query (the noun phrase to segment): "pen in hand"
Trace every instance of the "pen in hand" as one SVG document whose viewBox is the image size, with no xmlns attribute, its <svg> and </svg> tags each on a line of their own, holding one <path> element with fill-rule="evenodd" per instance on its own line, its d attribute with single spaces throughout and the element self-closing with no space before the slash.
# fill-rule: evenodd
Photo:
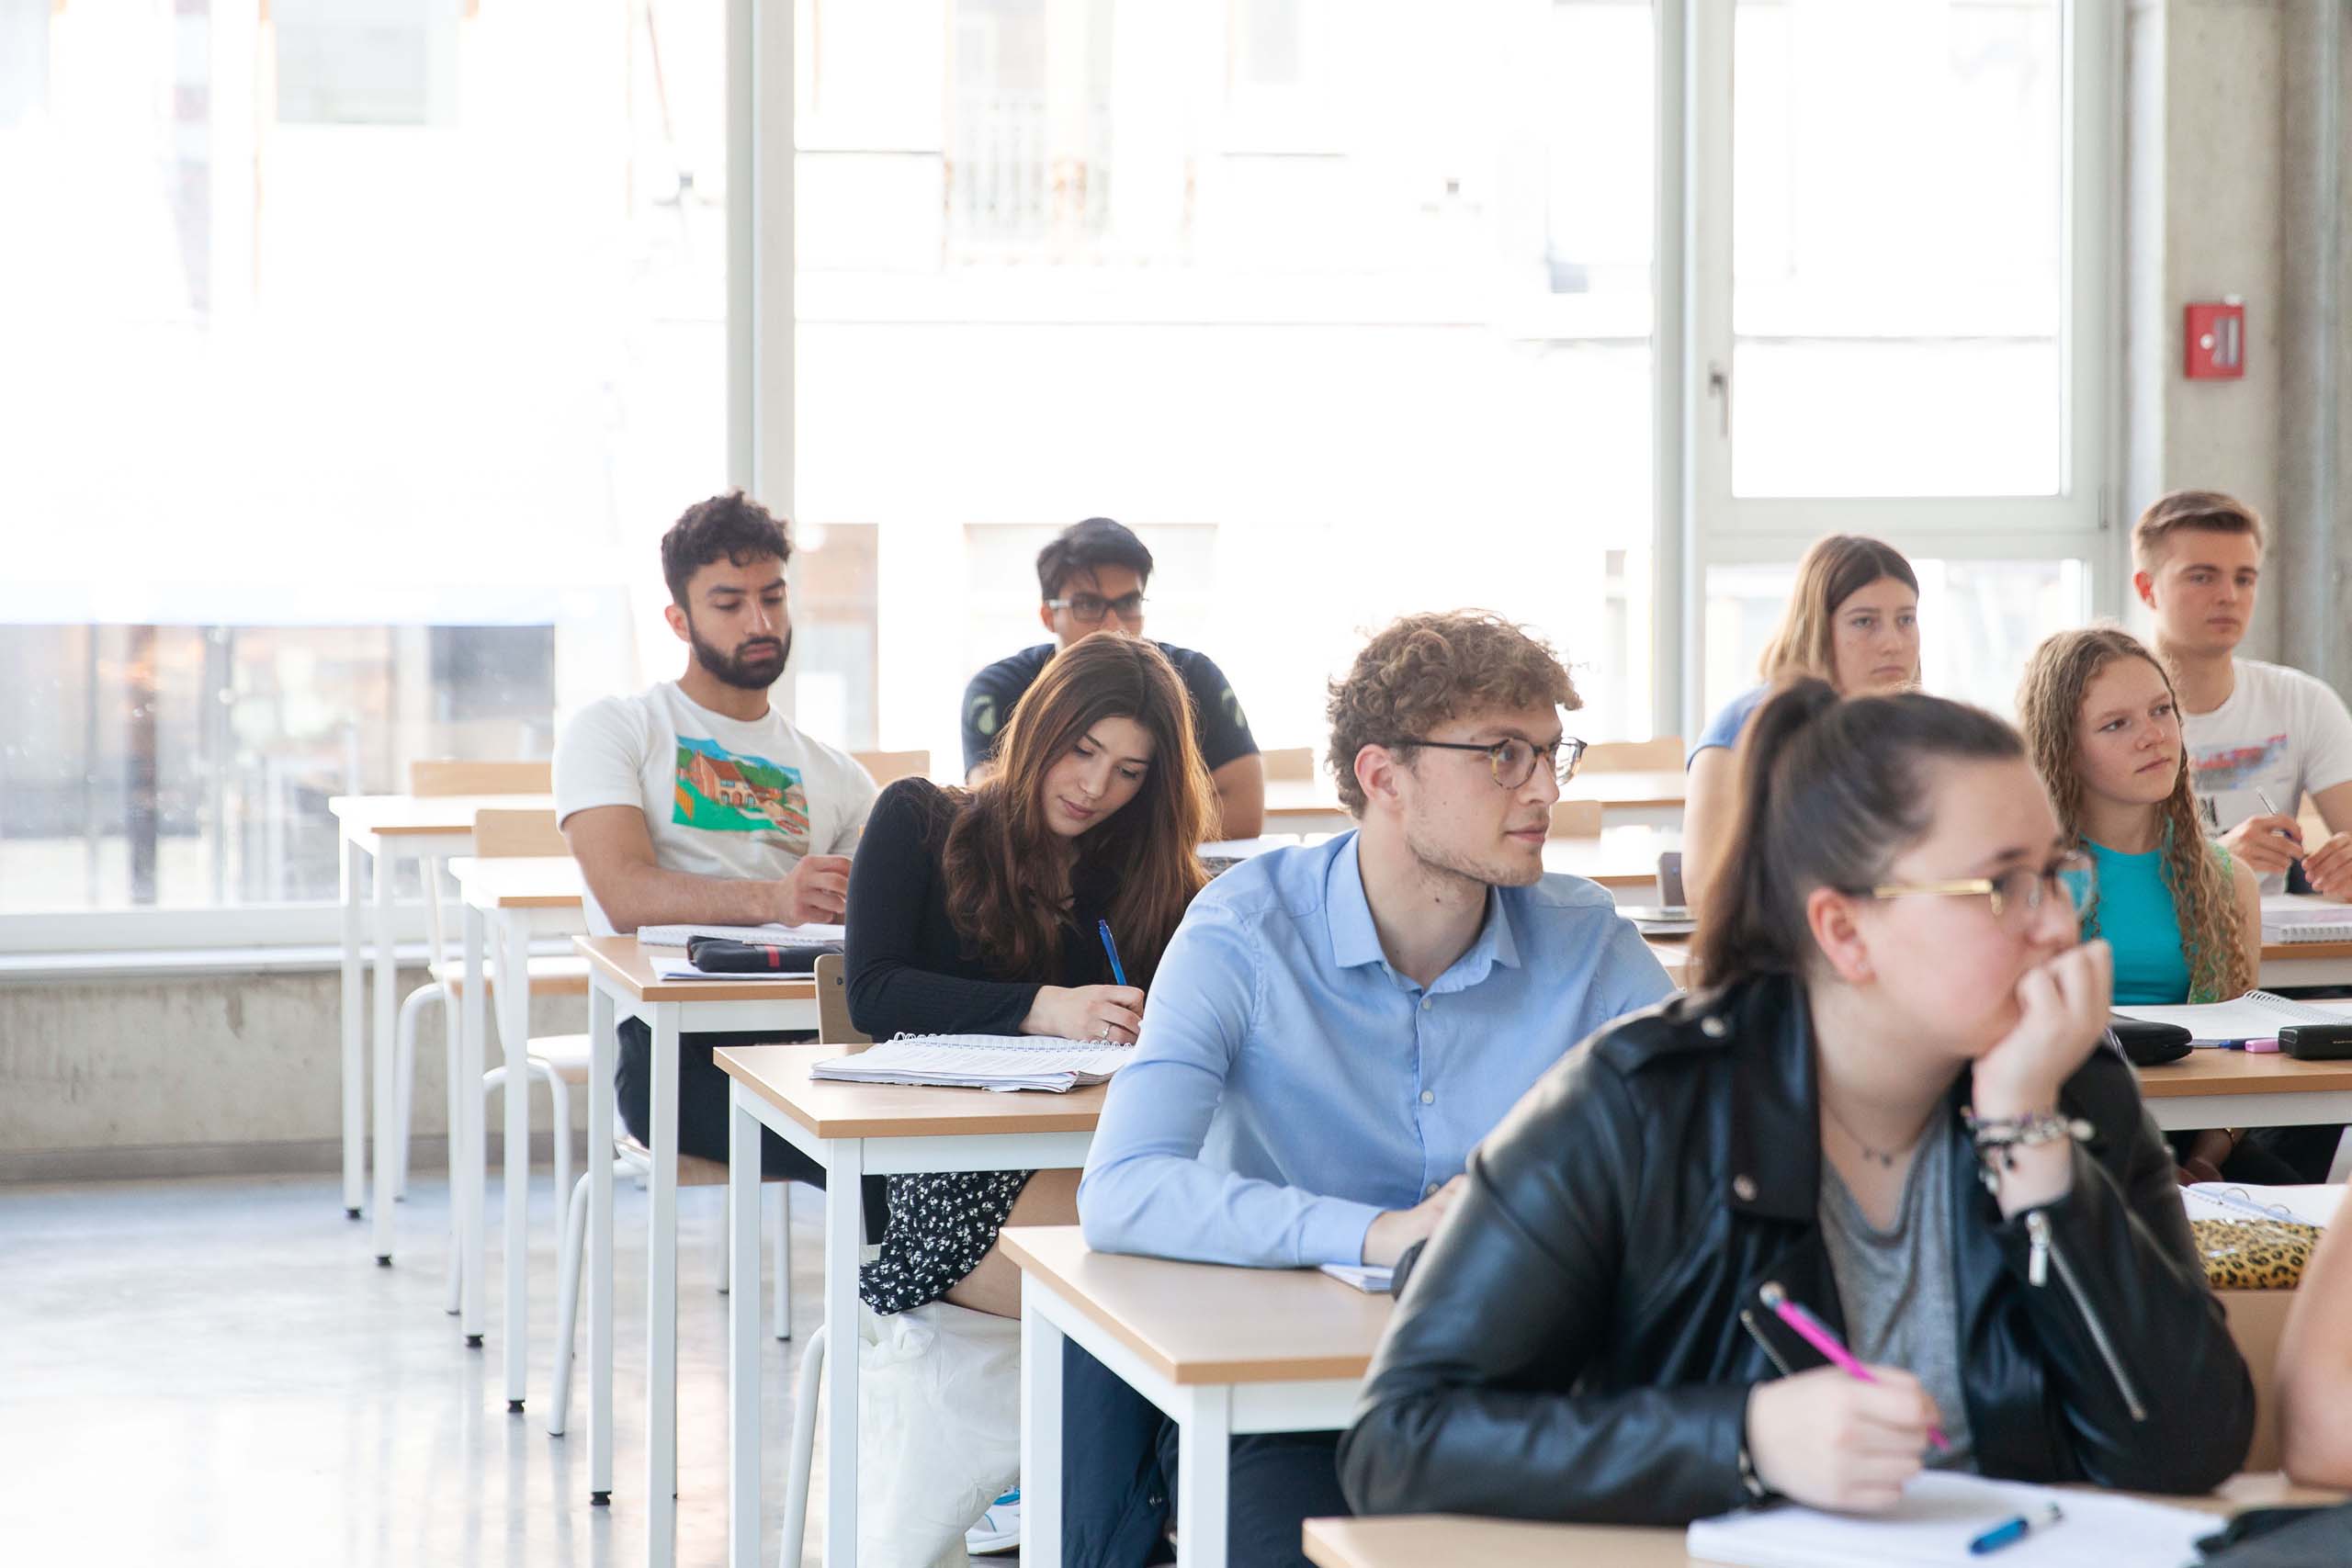
<svg viewBox="0 0 2352 1568">
<path fill-rule="evenodd" d="M 1859 1382 L 1875 1384 L 1879 1381 L 1841 1344 L 1828 1328 L 1806 1308 L 1788 1297 L 1782 1286 L 1770 1280 L 1758 1289 L 1760 1302 L 1833 1364 Z M 1929 1441 L 1939 1450 L 1950 1448 L 1949 1439 L 1939 1427 L 1928 1427 Z"/>
<path fill-rule="evenodd" d="M 2264 791 L 2256 789 L 2256 797 L 2266 813 L 2274 817 L 2279 815 L 2275 806 Z M 2282 829 L 2271 829 L 2276 836 L 2292 840 L 2294 836 Z"/>
<path fill-rule="evenodd" d="M 1114 983 L 1125 987 L 1127 983 L 1107 919 L 1098 919 L 1098 931 L 1110 964 Z"/>
</svg>

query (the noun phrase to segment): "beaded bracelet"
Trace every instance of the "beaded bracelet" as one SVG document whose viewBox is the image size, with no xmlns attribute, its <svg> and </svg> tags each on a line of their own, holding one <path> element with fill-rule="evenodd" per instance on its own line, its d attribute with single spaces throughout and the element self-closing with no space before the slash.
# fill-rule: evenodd
<svg viewBox="0 0 2352 1568">
<path fill-rule="evenodd" d="M 2016 1150 L 2069 1139 L 2083 1143 L 2094 1136 L 2092 1123 L 2052 1111 L 2015 1117 L 1979 1118 L 1970 1107 L 1963 1110 L 1963 1119 L 1971 1133 L 1976 1152 L 1987 1168 L 1988 1179 L 1996 1154 L 2002 1169 L 2016 1169 Z"/>
</svg>

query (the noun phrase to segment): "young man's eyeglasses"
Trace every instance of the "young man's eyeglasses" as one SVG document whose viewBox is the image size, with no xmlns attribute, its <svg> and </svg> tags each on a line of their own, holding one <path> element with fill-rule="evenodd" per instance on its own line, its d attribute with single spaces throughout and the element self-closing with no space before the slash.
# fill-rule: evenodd
<svg viewBox="0 0 2352 1568">
<path fill-rule="evenodd" d="M 1565 786 L 1575 775 L 1588 744 L 1582 739 L 1565 736 L 1551 747 L 1540 749 L 1525 739 L 1513 738 L 1494 743 L 1446 742 L 1418 739 L 1408 739 L 1385 742 L 1390 748 L 1425 747 L 1486 753 L 1496 784 L 1508 791 L 1523 786 L 1533 774 L 1539 756 L 1547 760 L 1559 784 Z"/>
<path fill-rule="evenodd" d="M 1102 622 L 1107 614 L 1115 614 L 1123 622 L 1135 623 L 1143 619 L 1147 600 L 1139 590 L 1110 600 L 1091 593 L 1077 593 L 1065 598 L 1049 599 L 1046 602 L 1048 608 L 1068 611 L 1072 620 L 1080 625 L 1095 626 Z"/>
<path fill-rule="evenodd" d="M 1911 896 L 1986 896 L 1994 918 L 2009 929 L 2020 929 L 2029 924 L 2052 888 L 2057 888 L 2077 913 L 2087 908 L 2096 892 L 2096 866 L 2091 857 L 2084 852 L 2068 852 L 2039 870 L 2019 867 L 1995 877 L 1953 879 L 1910 884 L 1880 884 L 1868 889 L 1869 897 L 1881 900 Z"/>
</svg>

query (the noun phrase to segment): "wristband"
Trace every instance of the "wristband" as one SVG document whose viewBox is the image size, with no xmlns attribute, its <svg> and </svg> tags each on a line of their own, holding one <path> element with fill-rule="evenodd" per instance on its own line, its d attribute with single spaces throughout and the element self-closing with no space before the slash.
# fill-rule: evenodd
<svg viewBox="0 0 2352 1568">
<path fill-rule="evenodd" d="M 1971 1107 L 1962 1111 L 1980 1160 L 1984 1164 L 1988 1186 L 1996 1179 L 1994 1169 L 1996 1161 L 2002 1170 L 2015 1170 L 2016 1150 L 2070 1139 L 2083 1143 L 2093 1137 L 2095 1130 L 2087 1120 L 2070 1118 L 2056 1111 L 2036 1112 L 2016 1117 L 1979 1118 Z"/>
</svg>

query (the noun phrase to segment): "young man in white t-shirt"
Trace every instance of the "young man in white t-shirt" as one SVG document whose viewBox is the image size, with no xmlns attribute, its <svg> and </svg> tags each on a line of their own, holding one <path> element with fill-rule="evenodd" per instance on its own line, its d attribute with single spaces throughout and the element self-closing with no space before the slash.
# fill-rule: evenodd
<svg viewBox="0 0 2352 1568">
<path fill-rule="evenodd" d="M 2298 670 L 2233 656 L 2252 619 L 2267 540 L 2263 521 L 2249 506 L 2218 491 L 2181 491 L 2161 497 L 2142 514 L 2133 530 L 2136 592 L 2154 615 L 2154 645 L 2175 679 L 2195 791 L 2210 825 L 2231 852 L 2262 876 L 2265 892 L 2279 891 L 2290 864 L 2299 858 L 2314 890 L 2337 897 L 2352 897 L 2352 712 L 2326 682 Z M 2322 845 L 2306 846 L 2296 819 L 2302 798 L 2310 797 L 2332 835 Z"/>
<path fill-rule="evenodd" d="M 807 736 L 770 705 L 769 691 L 786 669 L 792 637 L 784 573 L 791 547 L 783 525 L 739 491 L 689 507 L 661 541 L 671 629 L 689 649 L 684 674 L 635 695 L 600 699 L 571 720 L 556 749 L 554 780 L 560 822 L 586 878 L 588 922 L 601 935 L 672 923 L 838 922 L 843 919 L 849 860 L 877 788 L 852 757 Z M 711 1059 L 714 1047 L 775 1038 L 773 1032 L 691 1034 L 681 1043 L 679 1148 L 722 1162 L 728 1156 L 727 1080 Z M 616 1089 L 624 1122 L 642 1140 L 649 1134 L 650 1034 L 639 1020 L 622 1022 Z M 770 1133 L 763 1138 L 765 1173 L 821 1184 L 821 1170 Z"/>
<path fill-rule="evenodd" d="M 2336 898 L 2352 897 L 2352 716 L 2333 688 L 2305 671 L 2233 656 L 2251 622 L 2267 536 L 2253 508 L 2219 491 L 2182 491 L 2161 497 L 2144 511 L 2133 530 L 2134 587 L 2154 616 L 2154 645 L 2174 680 L 2195 791 L 2211 827 L 2229 851 L 2261 876 L 2264 893 L 2282 891 L 2290 867 L 2299 858 L 2313 890 Z M 2287 1164 L 2306 1182 L 2324 1181 L 2343 1128 L 2324 1125 L 2259 1128 L 2243 1135 Z M 2296 818 L 2304 797 L 2311 798 L 2331 834 L 2324 844 L 2307 847 Z"/>
</svg>

